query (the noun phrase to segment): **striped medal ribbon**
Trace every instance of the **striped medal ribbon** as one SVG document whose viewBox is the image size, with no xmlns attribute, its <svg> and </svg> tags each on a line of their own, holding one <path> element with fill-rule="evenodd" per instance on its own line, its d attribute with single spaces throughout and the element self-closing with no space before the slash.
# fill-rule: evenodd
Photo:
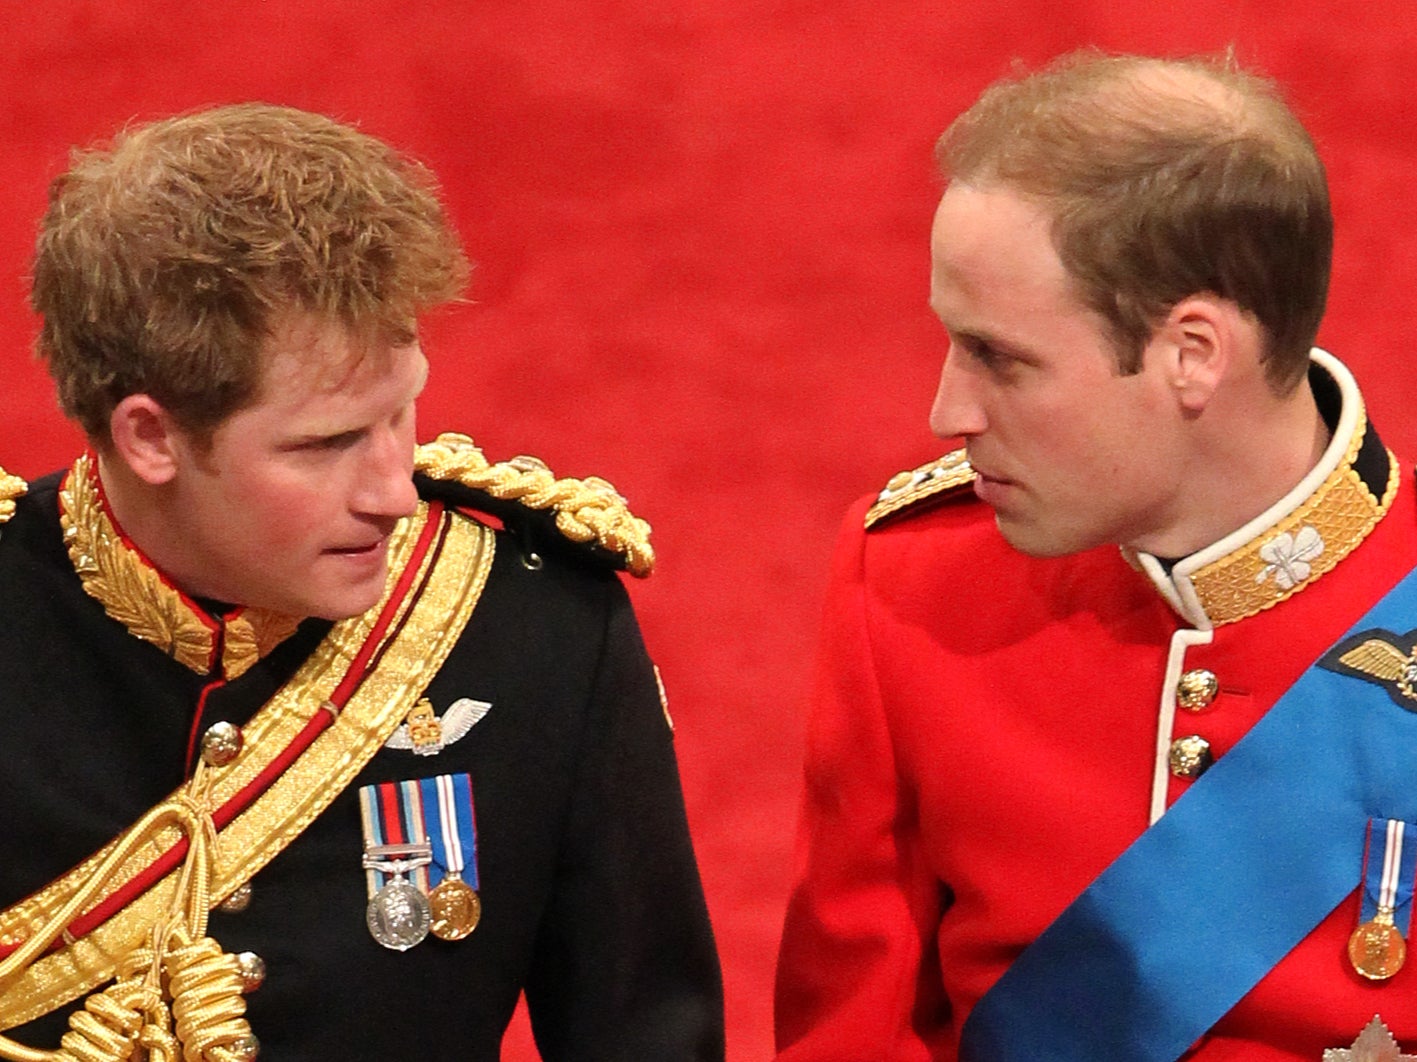
<svg viewBox="0 0 1417 1062">
<path fill-rule="evenodd" d="M 1348 941 L 1348 956 L 1355 970 L 1366 979 L 1378 981 L 1389 979 L 1403 967 L 1406 956 L 1405 939 L 1411 927 L 1414 874 L 1417 869 L 1417 826 L 1398 820 L 1371 819 L 1368 824 L 1359 923 Z"/>
</svg>

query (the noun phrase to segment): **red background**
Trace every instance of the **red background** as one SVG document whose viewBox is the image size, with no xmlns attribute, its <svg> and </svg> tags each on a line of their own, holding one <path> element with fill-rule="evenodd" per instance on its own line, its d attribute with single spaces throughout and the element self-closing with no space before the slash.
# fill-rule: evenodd
<svg viewBox="0 0 1417 1062">
<path fill-rule="evenodd" d="M 1355 367 L 1386 440 L 1410 455 L 1417 449 L 1410 394 L 1417 372 L 1407 349 L 1417 311 L 1417 131 L 1411 117 L 1417 22 L 1414 0 L 1194 0 L 1165 2 L 810 0 L 477 0 L 473 3 L 130 0 L 10 0 L 0 30 L 0 395 L 0 466 L 31 478 L 68 461 L 79 441 L 56 413 L 47 380 L 28 354 L 35 326 L 25 307 L 27 260 L 47 181 L 64 167 L 67 147 L 105 136 L 122 123 L 229 100 L 262 99 L 316 109 L 356 122 L 432 164 L 476 267 L 471 303 L 438 317 L 426 332 L 435 378 L 421 412 L 421 433 L 465 429 L 495 458 L 534 452 L 564 475 L 603 474 L 655 525 L 661 569 L 633 591 L 678 724 L 678 752 L 726 976 L 731 1060 L 769 1055 L 771 970 L 788 884 L 806 682 L 827 549 L 847 501 L 941 450 L 924 425 L 943 340 L 925 305 L 928 222 L 938 190 L 930 144 L 950 118 L 1017 57 L 1031 66 L 1074 46 L 1184 54 L 1233 44 L 1241 60 L 1282 80 L 1328 160 L 1339 226 L 1334 288 L 1322 340 Z M 522 1029 L 508 1039 L 507 1059 L 535 1058 Z"/>
</svg>

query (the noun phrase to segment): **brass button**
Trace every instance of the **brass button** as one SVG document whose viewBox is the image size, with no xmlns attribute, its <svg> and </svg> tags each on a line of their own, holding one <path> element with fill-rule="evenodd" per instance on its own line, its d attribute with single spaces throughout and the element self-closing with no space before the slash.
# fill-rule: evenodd
<svg viewBox="0 0 1417 1062">
<path fill-rule="evenodd" d="M 263 959 L 254 952 L 246 951 L 237 955 L 236 959 L 241 980 L 243 993 L 248 994 L 257 990 L 263 984 L 266 974 L 266 965 Z"/>
<path fill-rule="evenodd" d="M 1178 777 L 1188 779 L 1199 778 L 1211 765 L 1214 758 L 1208 741 L 1196 734 L 1173 740 L 1170 747 L 1169 760 L 1171 772 Z"/>
<path fill-rule="evenodd" d="M 206 764 L 216 767 L 223 766 L 233 761 L 239 754 L 242 748 L 244 739 L 240 729 L 229 722 L 218 722 L 206 731 L 202 739 L 202 759 Z"/>
<path fill-rule="evenodd" d="M 1191 669 L 1182 674 L 1177 685 L 1176 696 L 1178 705 L 1185 710 L 1195 712 L 1203 710 L 1212 703 L 1219 690 L 1218 680 L 1214 673 L 1206 669 Z"/>
<path fill-rule="evenodd" d="M 244 912 L 250 905 L 253 891 L 250 882 L 241 885 L 225 900 L 220 903 L 217 909 L 225 913 L 234 914 Z"/>
</svg>

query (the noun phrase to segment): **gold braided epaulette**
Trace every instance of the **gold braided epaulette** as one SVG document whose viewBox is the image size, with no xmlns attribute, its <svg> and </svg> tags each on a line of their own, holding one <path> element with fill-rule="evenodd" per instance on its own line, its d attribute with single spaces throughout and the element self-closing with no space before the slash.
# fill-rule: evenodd
<svg viewBox="0 0 1417 1062">
<path fill-rule="evenodd" d="M 4 468 L 0 468 L 0 523 L 6 522 L 13 516 L 16 508 L 16 500 L 27 493 L 28 485 L 22 478 L 5 472 Z"/>
<path fill-rule="evenodd" d="M 555 477 L 540 459 L 522 456 L 507 462 L 489 463 L 470 437 L 455 433 L 442 433 L 432 442 L 416 448 L 415 469 L 434 479 L 453 481 L 500 499 L 515 501 L 529 509 L 554 511 L 556 527 L 562 535 L 576 543 L 592 543 L 623 558 L 630 574 L 646 578 L 654 567 L 654 553 L 649 541 L 650 525 L 630 512 L 623 497 L 606 481 L 595 476 L 582 480 Z"/>
<path fill-rule="evenodd" d="M 891 478 L 865 516 L 865 527 L 869 529 L 888 518 L 927 499 L 935 499 L 972 484 L 975 478 L 975 473 L 962 447 L 918 468 L 899 473 Z"/>
</svg>

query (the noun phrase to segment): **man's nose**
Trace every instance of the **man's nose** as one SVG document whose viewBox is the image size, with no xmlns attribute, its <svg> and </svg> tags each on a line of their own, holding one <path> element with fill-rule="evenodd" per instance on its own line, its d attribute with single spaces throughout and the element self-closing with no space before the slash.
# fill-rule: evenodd
<svg viewBox="0 0 1417 1062">
<path fill-rule="evenodd" d="M 942 438 L 967 438 L 981 434 L 988 425 L 977 392 L 977 381 L 964 365 L 965 356 L 952 347 L 945 358 L 929 419 L 930 428 L 935 435 Z"/>
<path fill-rule="evenodd" d="M 370 441 L 369 458 L 362 471 L 356 506 L 362 513 L 375 516 L 399 518 L 409 515 L 415 510 L 418 499 L 417 491 L 412 479 L 413 463 L 413 440 L 402 431 L 379 431 Z"/>
</svg>

